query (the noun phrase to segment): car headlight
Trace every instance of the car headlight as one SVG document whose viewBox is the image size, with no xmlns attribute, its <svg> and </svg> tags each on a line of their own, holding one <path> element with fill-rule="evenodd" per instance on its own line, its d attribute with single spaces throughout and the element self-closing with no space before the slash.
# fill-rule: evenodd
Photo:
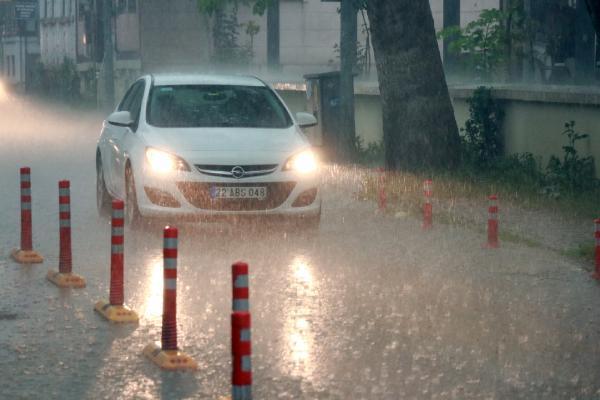
<svg viewBox="0 0 600 400">
<path fill-rule="evenodd" d="M 285 171 L 289 170 L 298 172 L 303 173 L 310 173 L 316 171 L 318 167 L 318 162 L 316 154 L 311 150 L 305 150 L 289 158 L 286 162 L 283 169 Z"/>
<path fill-rule="evenodd" d="M 167 152 L 152 148 L 146 148 L 146 157 L 148 164 L 153 171 L 160 173 L 164 173 L 177 170 L 182 171 L 190 171 L 189 165 L 181 158 Z"/>
<path fill-rule="evenodd" d="M 0 79 L 0 102 L 5 101 L 8 99 L 8 95 L 3 82 Z"/>
</svg>

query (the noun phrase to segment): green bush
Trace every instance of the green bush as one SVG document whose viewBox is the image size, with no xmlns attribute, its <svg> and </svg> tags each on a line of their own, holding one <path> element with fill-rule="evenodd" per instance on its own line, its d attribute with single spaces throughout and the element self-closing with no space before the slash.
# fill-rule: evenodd
<svg viewBox="0 0 600 400">
<path fill-rule="evenodd" d="M 580 133 L 575 130 L 575 121 L 565 122 L 563 135 L 567 136 L 568 144 L 563 147 L 564 153 L 562 161 L 554 155 L 550 159 L 547 168 L 546 181 L 549 189 L 553 189 L 554 191 L 569 192 L 589 191 L 598 186 L 595 173 L 595 165 L 593 157 L 580 157 L 576 147 L 576 143 L 581 140 L 588 138 L 590 135 Z"/>
<path fill-rule="evenodd" d="M 61 64 L 55 65 L 45 65 L 40 63 L 34 66 L 33 73 L 32 83 L 31 87 L 32 91 L 40 95 L 70 103 L 74 103 L 80 101 L 80 78 L 73 60 L 65 59 Z"/>
<path fill-rule="evenodd" d="M 355 151 L 356 161 L 361 164 L 370 166 L 377 165 L 381 165 L 384 160 L 384 145 L 383 141 L 375 142 L 369 142 L 366 147 L 362 138 L 357 135 L 355 142 Z"/>
<path fill-rule="evenodd" d="M 503 148 L 500 130 L 504 113 L 499 103 L 493 99 L 491 89 L 479 86 L 468 100 L 470 116 L 462 130 L 462 147 L 463 173 L 473 178 L 491 180 L 498 183 L 535 188 L 552 197 L 558 197 L 561 193 L 576 194 L 593 190 L 600 186 L 595 174 L 595 165 L 593 157 L 581 157 L 576 148 L 577 142 L 589 137 L 589 135 L 576 132 L 574 121 L 566 122 L 562 134 L 567 137 L 568 144 L 563 147 L 564 153 L 561 159 L 556 156 L 551 157 L 545 171 L 540 166 L 531 153 L 525 153 L 503 156 Z"/>
<path fill-rule="evenodd" d="M 501 135 L 500 131 L 504 113 L 499 103 L 493 98 L 491 89 L 481 86 L 475 90 L 472 97 L 467 100 L 469 107 L 470 117 L 465 124 L 465 128 L 461 128 L 462 136 L 462 142 L 463 160 L 467 165 L 477 168 L 488 168 L 502 153 L 503 149 Z"/>
</svg>

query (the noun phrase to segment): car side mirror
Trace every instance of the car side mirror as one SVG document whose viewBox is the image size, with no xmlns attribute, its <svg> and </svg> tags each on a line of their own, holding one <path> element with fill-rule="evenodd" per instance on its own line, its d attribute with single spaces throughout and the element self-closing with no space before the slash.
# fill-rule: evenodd
<svg viewBox="0 0 600 400">
<path fill-rule="evenodd" d="M 125 127 L 129 127 L 133 126 L 134 122 L 131 115 L 130 111 L 118 111 L 109 115 L 107 121 L 111 124 L 116 126 Z"/>
<path fill-rule="evenodd" d="M 297 112 L 296 117 L 298 124 L 301 128 L 306 128 L 315 126 L 319 123 L 318 122 L 316 118 L 313 114 L 304 112 Z"/>
</svg>

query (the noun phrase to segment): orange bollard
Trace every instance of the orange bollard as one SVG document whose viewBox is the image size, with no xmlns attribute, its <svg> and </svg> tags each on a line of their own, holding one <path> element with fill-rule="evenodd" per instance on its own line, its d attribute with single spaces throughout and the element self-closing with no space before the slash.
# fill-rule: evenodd
<svg viewBox="0 0 600 400">
<path fill-rule="evenodd" d="M 252 400 L 252 378 L 251 355 L 251 316 L 249 312 L 234 311 L 231 316 L 232 362 L 232 400 Z"/>
<path fill-rule="evenodd" d="M 432 194 L 432 180 L 426 180 L 424 183 L 424 194 L 423 217 L 423 222 L 422 229 L 427 230 L 432 228 L 432 211 L 433 213 L 431 200 Z"/>
<path fill-rule="evenodd" d="M 23 264 L 43 263 L 43 257 L 37 252 L 33 250 L 32 239 L 32 207 L 31 184 L 31 171 L 29 167 L 24 167 L 20 169 L 20 193 L 21 215 L 21 244 L 20 249 L 14 249 L 11 254 L 12 258 L 17 262 Z"/>
<path fill-rule="evenodd" d="M 160 367 L 168 370 L 191 369 L 196 369 L 197 365 L 196 361 L 186 354 L 179 350 L 177 339 L 176 305 L 178 238 L 178 229 L 168 226 L 164 228 L 163 236 L 164 277 L 163 296 L 163 308 L 161 342 L 147 345 L 143 350 L 143 354 Z"/>
<path fill-rule="evenodd" d="M 498 203 L 498 195 L 490 195 L 489 198 L 489 206 L 488 211 L 489 215 L 488 220 L 488 239 L 487 243 L 485 247 L 490 248 L 498 248 L 500 247 L 498 235 L 499 222 L 498 221 L 498 214 L 499 210 Z"/>
<path fill-rule="evenodd" d="M 121 200 L 113 200 L 112 205 L 111 236 L 111 260 L 109 301 L 98 301 L 93 309 L 109 321 L 117 323 L 137 323 L 139 319 L 136 313 L 124 305 L 124 202 Z"/>
<path fill-rule="evenodd" d="M 59 268 L 58 272 L 54 270 L 49 270 L 46 278 L 60 288 L 85 288 L 86 284 L 85 279 L 78 275 L 72 272 L 72 260 L 71 233 L 70 182 L 65 180 L 59 182 L 59 229 L 60 235 Z"/>
<path fill-rule="evenodd" d="M 595 239 L 595 272 L 591 275 L 595 279 L 600 280 L 600 219 L 597 219 L 594 221 L 595 225 L 595 231 L 594 235 Z"/>
<path fill-rule="evenodd" d="M 378 184 L 379 190 L 379 200 L 378 198 L 379 211 L 384 212 L 385 212 L 387 208 L 386 183 L 385 169 L 383 168 L 379 168 L 378 171 L 380 175 L 379 176 Z"/>
</svg>

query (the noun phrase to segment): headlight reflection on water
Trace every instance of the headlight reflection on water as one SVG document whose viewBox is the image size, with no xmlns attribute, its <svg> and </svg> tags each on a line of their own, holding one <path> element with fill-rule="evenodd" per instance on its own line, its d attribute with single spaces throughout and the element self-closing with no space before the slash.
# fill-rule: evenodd
<svg viewBox="0 0 600 400">
<path fill-rule="evenodd" d="M 163 257 L 157 257 L 149 261 L 149 266 L 150 274 L 148 284 L 145 285 L 146 292 L 143 296 L 144 302 L 142 309 L 142 316 L 149 319 L 154 319 L 162 316 L 163 306 Z"/>
<path fill-rule="evenodd" d="M 0 82 L 0 102 L 3 102 L 8 100 L 8 94 L 5 87 L 4 83 L 1 80 Z"/>
<path fill-rule="evenodd" d="M 289 284 L 291 293 L 286 302 L 287 315 L 284 325 L 284 347 L 283 352 L 286 356 L 286 363 L 285 368 L 294 376 L 300 376 L 306 378 L 311 378 L 315 370 L 315 364 L 313 350 L 315 342 L 315 334 L 311 325 L 313 314 L 318 310 L 317 297 L 317 290 L 310 261 L 303 257 L 296 257 L 290 265 L 290 280 Z"/>
</svg>

